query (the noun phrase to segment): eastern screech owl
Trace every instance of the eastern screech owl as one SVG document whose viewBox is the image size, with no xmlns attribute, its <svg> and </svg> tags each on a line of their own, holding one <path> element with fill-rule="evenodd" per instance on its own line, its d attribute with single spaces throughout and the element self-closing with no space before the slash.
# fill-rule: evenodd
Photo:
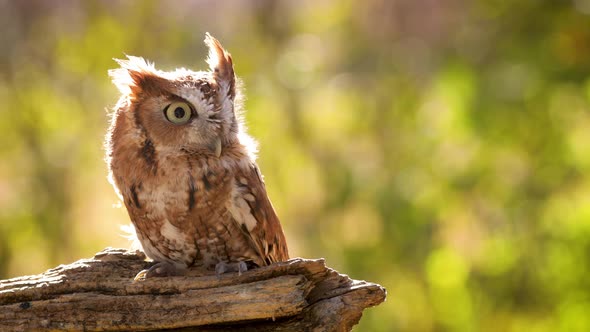
<svg viewBox="0 0 590 332">
<path fill-rule="evenodd" d="M 157 262 L 151 269 L 141 272 L 138 277 L 173 275 L 193 266 L 214 269 L 218 275 L 227 271 L 243 271 L 254 266 L 262 266 L 289 259 L 286 241 L 278 218 L 267 195 L 261 174 L 255 162 L 256 143 L 247 134 L 240 116 L 240 96 L 231 56 L 214 37 L 206 34 L 205 42 L 209 49 L 208 63 L 211 71 L 192 71 L 182 68 L 172 72 L 159 71 L 142 58 L 129 56 L 127 60 L 117 60 L 121 68 L 108 71 L 122 95 L 115 107 L 110 128 L 106 137 L 107 157 L 111 181 L 123 200 L 136 231 L 137 236 L 147 256 Z"/>
</svg>

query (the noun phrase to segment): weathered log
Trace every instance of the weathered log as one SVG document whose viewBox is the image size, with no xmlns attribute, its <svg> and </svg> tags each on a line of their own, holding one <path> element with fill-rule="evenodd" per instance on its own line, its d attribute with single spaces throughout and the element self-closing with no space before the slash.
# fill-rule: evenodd
<svg viewBox="0 0 590 332">
<path fill-rule="evenodd" d="M 83 259 L 68 265 L 61 265 L 38 275 L 19 277 L 0 281 L 0 331 L 57 330 L 112 331 L 145 330 L 224 331 L 235 329 L 246 331 L 348 331 L 360 320 L 363 309 L 382 303 L 387 295 L 385 289 L 378 284 L 354 280 L 325 266 L 324 259 L 295 259 L 248 271 L 241 274 L 231 273 L 219 276 L 191 271 L 185 276 L 147 279 L 142 281 L 132 281 L 137 272 L 150 266 L 142 252 L 107 248 L 90 259 Z"/>
</svg>

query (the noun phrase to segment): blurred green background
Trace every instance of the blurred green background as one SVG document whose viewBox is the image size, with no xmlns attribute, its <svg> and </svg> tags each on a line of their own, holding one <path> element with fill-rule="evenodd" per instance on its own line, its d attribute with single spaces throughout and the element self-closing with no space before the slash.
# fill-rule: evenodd
<svg viewBox="0 0 590 332">
<path fill-rule="evenodd" d="M 106 246 L 129 246 L 119 227 L 129 222 L 106 178 L 103 139 L 108 124 L 107 109 L 114 105 L 119 95 L 106 74 L 124 54 L 144 56 L 166 70 L 181 66 L 205 70 L 203 35 L 209 30 L 234 56 L 236 70 L 246 85 L 246 118 L 252 134 L 261 142 L 259 164 L 266 178 L 267 188 L 285 228 L 293 256 L 325 257 L 329 265 L 353 277 L 380 283 L 389 291 L 387 302 L 366 312 L 356 331 L 590 331 L 590 0 L 562 1 L 373 0 L 367 1 L 16 1 L 0 0 L 0 278 L 37 273 L 56 265 L 92 255 Z"/>
</svg>

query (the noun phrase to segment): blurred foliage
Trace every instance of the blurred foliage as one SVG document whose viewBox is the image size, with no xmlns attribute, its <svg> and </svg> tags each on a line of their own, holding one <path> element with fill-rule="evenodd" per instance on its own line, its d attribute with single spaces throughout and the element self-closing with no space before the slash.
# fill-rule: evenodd
<svg viewBox="0 0 590 332">
<path fill-rule="evenodd" d="M 259 161 L 271 196 L 284 225 L 293 256 L 326 257 L 328 264 L 356 278 L 379 282 L 389 290 L 388 302 L 366 312 L 357 331 L 590 331 L 590 1 L 468 1 L 464 0 L 276 1 L 16 1 L 0 0 L 0 160 L 0 278 L 39 272 L 55 265 L 91 255 L 106 246 L 129 246 L 118 227 L 129 222 L 106 178 L 102 142 L 108 121 L 106 109 L 113 106 L 118 96 L 106 73 L 125 54 L 145 56 L 163 70 L 181 66 L 204 70 L 205 49 L 202 41 L 206 30 L 218 37 L 235 58 L 236 70 L 247 86 L 246 117 L 252 134 L 262 143 Z"/>
</svg>

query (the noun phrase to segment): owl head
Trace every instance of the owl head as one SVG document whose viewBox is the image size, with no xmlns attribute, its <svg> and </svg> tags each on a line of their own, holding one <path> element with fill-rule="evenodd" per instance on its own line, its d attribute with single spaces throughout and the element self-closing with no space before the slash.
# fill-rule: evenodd
<svg viewBox="0 0 590 332">
<path fill-rule="evenodd" d="M 139 57 L 129 56 L 124 60 L 116 60 L 121 67 L 108 72 L 122 95 L 115 108 L 107 145 L 110 154 L 117 148 L 130 151 L 139 145 L 141 153 L 162 155 L 184 153 L 188 153 L 219 157 L 225 147 L 243 143 L 253 146 L 244 131 L 239 112 L 240 93 L 238 88 L 231 55 L 224 50 L 220 42 L 207 33 L 205 42 L 209 49 L 208 63 L 209 71 L 193 71 L 182 68 L 169 72 L 157 70 L 154 65 Z"/>
</svg>

